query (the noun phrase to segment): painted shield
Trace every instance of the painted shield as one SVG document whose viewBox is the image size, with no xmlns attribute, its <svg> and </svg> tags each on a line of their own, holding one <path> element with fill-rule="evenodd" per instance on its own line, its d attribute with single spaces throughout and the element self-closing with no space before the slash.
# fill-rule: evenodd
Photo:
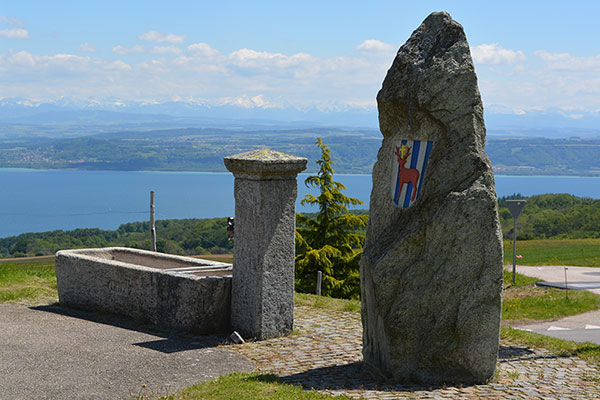
<svg viewBox="0 0 600 400">
<path fill-rule="evenodd" d="M 395 143 L 392 169 L 393 173 L 392 180 L 392 197 L 396 206 L 400 208 L 408 208 L 418 199 L 421 191 L 428 161 L 433 145 L 433 141 L 402 140 Z"/>
</svg>

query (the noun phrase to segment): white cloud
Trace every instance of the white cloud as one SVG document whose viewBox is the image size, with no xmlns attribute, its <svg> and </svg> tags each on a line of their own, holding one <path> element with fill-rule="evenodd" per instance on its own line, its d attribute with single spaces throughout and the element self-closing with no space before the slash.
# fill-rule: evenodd
<svg viewBox="0 0 600 400">
<path fill-rule="evenodd" d="M 119 60 L 117 60 L 106 65 L 107 69 L 123 71 L 129 71 L 133 68 L 128 64 Z"/>
<path fill-rule="evenodd" d="M 0 29 L 0 37 L 8 39 L 29 39 L 29 32 L 25 28 L 25 24 L 21 19 L 15 18 L 10 18 L 6 16 L 0 16 L 0 25 L 8 25 L 9 28 Z"/>
<path fill-rule="evenodd" d="M 20 28 L 24 28 L 25 24 L 23 20 L 19 18 L 3 16 L 0 16 L 0 24 L 6 24 L 12 27 Z"/>
<path fill-rule="evenodd" d="M 396 47 L 394 45 L 387 43 L 374 39 L 369 39 L 357 46 L 357 50 L 368 52 L 380 52 L 387 53 L 395 51 Z"/>
<path fill-rule="evenodd" d="M 303 53 L 299 53 L 288 56 L 281 53 L 273 53 L 262 51 L 261 52 L 245 48 L 229 53 L 228 60 L 230 65 L 244 71 L 244 73 L 281 74 L 295 74 L 306 75 L 307 72 L 316 72 L 319 68 L 319 59 L 308 54 Z"/>
<path fill-rule="evenodd" d="M 11 29 L 4 29 L 0 30 L 0 37 L 3 37 L 9 39 L 27 39 L 29 38 L 29 34 L 27 30 L 22 28 L 13 28 Z"/>
<path fill-rule="evenodd" d="M 127 47 L 120 45 L 118 45 L 114 47 L 113 46 L 112 51 L 120 55 L 136 54 L 145 53 L 147 50 L 145 46 L 139 45 L 135 45 L 131 47 Z"/>
<path fill-rule="evenodd" d="M 188 52 L 192 55 L 205 57 L 209 58 L 219 56 L 221 53 L 217 50 L 213 49 L 209 44 L 200 42 L 200 43 L 191 44 L 187 48 Z"/>
<path fill-rule="evenodd" d="M 87 98 L 160 102 L 180 99 L 208 104 L 236 104 L 246 107 L 274 108 L 292 106 L 303 108 L 315 107 L 320 109 L 352 107 L 374 108 L 376 95 L 396 50 L 372 39 L 364 42 L 348 54 L 326 57 L 321 57 L 301 52 L 290 54 L 243 48 L 224 54 L 207 43 L 195 43 L 188 46 L 144 43 L 128 47 L 120 45 L 113 48 L 113 56 L 108 58 L 69 54 L 40 55 L 26 51 L 0 53 L 0 84 L 3 96 L 39 99 L 55 96 L 79 96 Z M 475 55 L 480 91 L 487 107 L 504 107 L 518 113 L 547 108 L 572 109 L 569 115 L 575 117 L 584 112 L 600 109 L 600 56 L 578 57 L 565 53 L 537 52 L 526 58 L 522 52 L 504 49 L 497 44 L 473 48 L 483 53 Z M 114 59 L 116 54 L 124 56 L 145 53 L 144 59 L 128 63 Z"/>
<path fill-rule="evenodd" d="M 80 45 L 77 50 L 78 52 L 82 52 L 93 53 L 97 51 L 96 47 L 86 42 Z"/>
<path fill-rule="evenodd" d="M 491 44 L 482 44 L 471 48 L 471 51 L 473 59 L 476 64 L 490 64 L 494 65 L 501 64 L 510 64 L 519 61 L 525 60 L 525 54 L 519 50 L 517 51 L 501 47 L 498 43 L 493 43 Z"/>
<path fill-rule="evenodd" d="M 570 54 L 566 53 L 551 53 L 543 50 L 539 50 L 534 53 L 534 54 L 541 58 L 544 61 L 563 61 L 571 59 L 572 57 Z"/>
<path fill-rule="evenodd" d="M 0 65 L 8 67 L 13 65 L 15 66 L 28 67 L 32 67 L 35 65 L 35 61 L 33 55 L 26 51 L 22 51 L 14 54 L 10 54 L 2 58 Z"/>
<path fill-rule="evenodd" d="M 242 66 L 256 66 L 260 63 L 264 63 L 283 62 L 289 58 L 281 53 L 271 53 L 263 51 L 261 52 L 245 48 L 233 52 L 228 56 L 232 62 L 237 65 Z"/>
<path fill-rule="evenodd" d="M 115 70 L 126 71 L 131 69 L 131 66 L 121 61 L 107 61 L 99 59 L 69 54 L 58 54 L 51 56 L 37 56 L 25 51 L 21 51 L 16 53 L 8 53 L 0 56 L 0 71 L 10 71 L 12 77 L 25 76 L 31 74 L 40 79 L 45 79 L 43 74 L 47 74 L 51 75 L 55 74 L 82 73 L 86 75 L 89 73 L 95 74 L 100 70 Z M 0 79 L 4 78 L 0 74 Z"/>
<path fill-rule="evenodd" d="M 138 36 L 140 40 L 156 42 L 161 43 L 165 42 L 175 44 L 180 44 L 184 43 L 185 39 L 185 35 L 167 34 L 152 30 Z"/>
<path fill-rule="evenodd" d="M 374 100 L 390 61 L 359 52 L 353 56 L 319 57 L 304 53 L 288 54 L 242 48 L 227 55 L 223 54 L 206 43 L 196 43 L 186 47 L 186 54 L 177 46 L 114 46 L 113 52 L 124 56 L 135 53 L 160 54 L 156 59 L 140 61 L 132 64 L 98 58 L 68 55 L 40 56 L 25 52 L 0 55 L 0 82 L 5 96 L 13 96 L 39 98 L 57 95 L 75 96 L 80 95 L 86 98 L 98 98 L 109 97 L 121 100 L 166 101 L 176 98 L 189 99 L 201 99 L 204 104 L 234 103 L 247 106 L 269 108 L 286 106 L 327 108 L 357 104 L 374 106 Z"/>
<path fill-rule="evenodd" d="M 168 45 L 170 46 L 155 46 L 149 49 L 149 52 L 153 54 L 165 54 L 178 55 L 183 53 L 182 49 L 178 47 L 173 45 Z"/>
<path fill-rule="evenodd" d="M 600 107 L 600 54 L 579 57 L 566 53 L 554 53 L 543 50 L 533 52 L 534 56 L 519 62 L 519 69 L 510 64 L 480 65 L 477 70 L 482 97 L 487 109 L 491 106 L 518 109 L 528 112 L 532 110 L 573 110 L 564 115 L 573 119 Z"/>
<path fill-rule="evenodd" d="M 177 46 L 172 45 L 164 46 L 156 46 L 148 47 L 141 45 L 135 45 L 131 47 L 127 47 L 120 45 L 118 45 L 114 47 L 113 46 L 112 51 L 120 55 L 139 54 L 151 54 L 174 55 L 179 55 L 183 53 L 183 50 Z"/>
<path fill-rule="evenodd" d="M 596 75 L 600 73 L 600 54 L 594 56 L 582 57 L 577 57 L 567 53 L 552 53 L 542 50 L 534 52 L 541 60 L 545 62 L 545 68 L 553 70 L 574 71 L 578 71 L 594 73 L 594 71 Z"/>
</svg>

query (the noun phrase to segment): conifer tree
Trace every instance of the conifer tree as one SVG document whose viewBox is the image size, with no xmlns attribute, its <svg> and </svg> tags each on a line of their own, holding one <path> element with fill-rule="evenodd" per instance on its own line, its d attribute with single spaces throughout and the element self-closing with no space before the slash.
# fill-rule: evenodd
<svg viewBox="0 0 600 400">
<path fill-rule="evenodd" d="M 298 227 L 296 233 L 296 285 L 299 290 L 314 293 L 317 271 L 323 271 L 323 294 L 336 297 L 355 298 L 359 296 L 360 290 L 359 263 L 364 235 L 358 232 L 367 225 L 367 215 L 359 216 L 349 213 L 348 207 L 363 204 L 360 200 L 346 196 L 341 191 L 347 188 L 341 183 L 333 180 L 334 171 L 332 167 L 331 152 L 319 137 L 315 142 L 321 150 L 321 158 L 316 161 L 320 168 L 317 175 L 307 177 L 304 185 L 318 188 L 320 193 L 318 197 L 308 194 L 301 200 L 301 205 L 319 206 L 316 218 L 309 218 L 297 213 Z"/>
</svg>

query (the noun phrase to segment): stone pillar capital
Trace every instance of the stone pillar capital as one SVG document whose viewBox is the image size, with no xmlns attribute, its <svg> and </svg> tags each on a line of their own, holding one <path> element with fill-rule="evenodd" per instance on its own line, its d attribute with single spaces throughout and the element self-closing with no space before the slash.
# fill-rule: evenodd
<svg viewBox="0 0 600 400">
<path fill-rule="evenodd" d="M 237 178 L 255 180 L 272 180 L 295 179 L 298 173 L 306 169 L 307 162 L 306 158 L 287 154 L 269 149 L 265 148 L 231 156 L 225 157 L 224 162 L 227 169 Z"/>
</svg>

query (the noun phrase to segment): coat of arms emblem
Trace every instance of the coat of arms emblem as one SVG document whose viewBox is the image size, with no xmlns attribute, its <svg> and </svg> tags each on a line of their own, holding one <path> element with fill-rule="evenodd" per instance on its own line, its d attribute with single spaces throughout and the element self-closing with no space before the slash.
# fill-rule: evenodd
<svg viewBox="0 0 600 400">
<path fill-rule="evenodd" d="M 421 191 L 428 161 L 433 145 L 433 141 L 424 141 L 402 140 L 396 143 L 394 147 L 394 154 L 392 188 L 392 194 L 395 205 L 400 208 L 408 208 L 418 199 Z"/>
</svg>

